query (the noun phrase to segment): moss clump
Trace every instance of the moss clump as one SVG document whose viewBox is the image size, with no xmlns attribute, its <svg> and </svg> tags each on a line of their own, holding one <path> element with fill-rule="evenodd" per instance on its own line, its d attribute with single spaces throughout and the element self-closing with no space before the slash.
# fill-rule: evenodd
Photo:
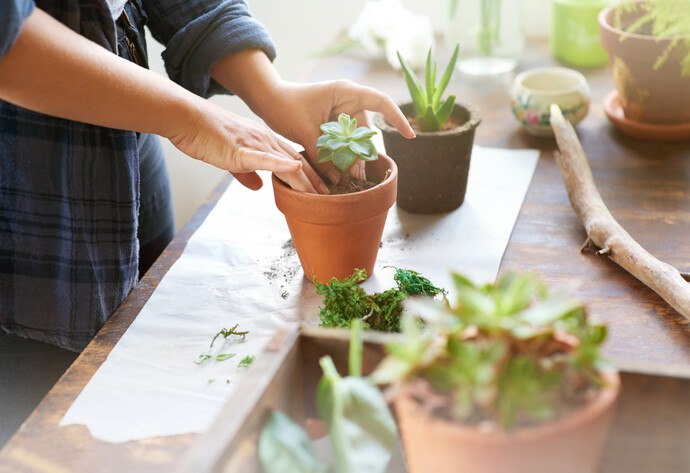
<svg viewBox="0 0 690 473">
<path fill-rule="evenodd" d="M 322 327 L 342 327 L 349 328 L 353 320 L 360 319 L 364 322 L 364 328 L 372 330 L 394 332 L 400 332 L 400 316 L 403 310 L 402 301 L 413 295 L 421 295 L 432 297 L 440 295 L 445 299 L 446 293 L 445 289 L 438 288 L 426 278 L 417 272 L 410 270 L 397 268 L 394 278 L 398 286 L 379 293 L 369 294 L 357 283 L 368 278 L 365 270 L 359 269 L 351 276 L 342 281 L 333 278 L 328 285 L 315 281 L 316 294 L 324 296 L 323 305 L 319 314 Z"/>
</svg>

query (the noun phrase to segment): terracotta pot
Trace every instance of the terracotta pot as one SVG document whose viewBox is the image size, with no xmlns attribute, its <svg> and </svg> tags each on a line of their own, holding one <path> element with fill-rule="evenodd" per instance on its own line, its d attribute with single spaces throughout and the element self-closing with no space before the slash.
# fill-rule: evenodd
<svg viewBox="0 0 690 473">
<path fill-rule="evenodd" d="M 600 391 L 597 397 L 578 411 L 557 421 L 535 427 L 518 429 L 510 432 L 500 431 L 483 431 L 476 427 L 428 416 L 416 400 L 401 394 L 395 401 L 395 408 L 409 473 L 447 473 L 464 472 L 487 473 L 596 473 L 598 469 L 612 421 L 620 383 L 618 373 L 610 373 L 606 375 L 608 386 Z"/>
<path fill-rule="evenodd" d="M 368 276 L 373 273 L 376 259 L 388 211 L 395 201 L 398 175 L 397 167 L 391 158 L 380 153 L 378 160 L 366 163 L 367 177 L 382 179 L 389 173 L 385 180 L 371 189 L 355 193 L 338 195 L 319 195 L 294 191 L 273 174 L 272 180 L 276 205 L 284 215 L 306 278 L 312 282 L 315 276 L 319 282 L 328 283 L 332 277 L 341 280 L 353 274 L 356 269 L 366 269 Z"/>
<path fill-rule="evenodd" d="M 462 125 L 452 130 L 426 133 L 418 132 L 416 138 L 411 140 L 405 138 L 378 113 L 375 117 L 375 125 L 381 130 L 387 154 L 394 159 L 399 169 L 398 193 L 397 206 L 410 212 L 431 214 L 447 212 L 457 209 L 464 201 L 475 131 L 481 120 L 481 115 L 478 109 L 468 104 L 456 103 L 452 115 L 458 119 Z M 400 106 L 406 117 L 414 114 L 413 104 L 409 103 Z"/>
<path fill-rule="evenodd" d="M 626 118 L 637 121 L 658 124 L 690 123 L 690 76 L 683 77 L 679 55 L 681 48 L 675 48 L 659 69 L 654 67 L 658 59 L 663 56 L 669 45 L 678 37 L 660 37 L 626 33 L 615 26 L 615 4 L 603 9 L 599 16 L 599 22 L 601 43 L 609 55 L 615 83 Z M 639 11 L 623 14 L 621 25 L 627 25 L 640 15 Z M 622 35 L 626 38 L 621 41 Z"/>
</svg>

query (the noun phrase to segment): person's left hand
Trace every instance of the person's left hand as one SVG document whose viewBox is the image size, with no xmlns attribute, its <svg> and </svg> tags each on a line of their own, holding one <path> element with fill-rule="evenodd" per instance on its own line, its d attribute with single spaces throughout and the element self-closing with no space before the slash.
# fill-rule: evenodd
<svg viewBox="0 0 690 473">
<path fill-rule="evenodd" d="M 414 138 L 415 135 L 407 120 L 393 100 L 387 95 L 373 88 L 361 86 L 346 80 L 313 83 L 296 83 L 281 81 L 272 88 L 272 98 L 267 102 L 271 105 L 261 110 L 261 117 L 273 130 L 286 138 L 303 146 L 313 166 L 332 183 L 337 183 L 340 178 L 339 172 L 332 163 L 318 164 L 316 160 L 316 141 L 321 134 L 320 125 L 327 122 L 336 120 L 342 112 L 357 119 L 358 126 L 369 126 L 365 110 L 379 112 L 407 138 Z M 364 161 L 359 160 L 351 167 L 351 174 L 355 177 L 364 178 Z"/>
</svg>

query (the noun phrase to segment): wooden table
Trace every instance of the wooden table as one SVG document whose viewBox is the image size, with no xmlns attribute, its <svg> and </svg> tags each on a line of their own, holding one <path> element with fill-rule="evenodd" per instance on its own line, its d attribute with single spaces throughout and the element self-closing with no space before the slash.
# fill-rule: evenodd
<svg viewBox="0 0 690 473">
<path fill-rule="evenodd" d="M 660 298 L 606 258 L 580 254 L 579 249 L 585 238 L 584 230 L 571 208 L 553 156 L 554 140 L 531 137 L 522 131 L 509 110 L 507 93 L 512 76 L 478 79 L 455 75 L 448 91 L 481 107 L 484 117 L 476 138 L 478 144 L 497 147 L 541 149 L 541 157 L 501 265 L 501 270 L 532 270 L 551 283 L 578 282 L 577 292 L 586 302 L 592 318 L 610 325 L 610 337 L 604 351 L 629 373 L 665 375 L 656 384 L 649 379 L 634 384 L 637 396 L 648 395 L 650 410 L 656 401 L 673 403 L 658 413 L 673 421 L 690 393 L 690 325 Z M 225 180 L 183 229 L 121 307 L 0 453 L 0 472 L 103 472 L 169 471 L 200 437 L 192 434 L 153 438 L 113 445 L 93 438 L 84 426 L 58 427 L 59 421 L 132 321 L 229 183 Z M 605 68 L 585 72 L 592 88 L 592 106 L 588 116 L 577 128 L 600 192 L 613 215 L 641 244 L 658 257 L 683 270 L 690 271 L 690 243 L 684 238 L 690 231 L 690 144 L 661 144 L 634 141 L 618 133 L 609 124 L 600 105 L 605 94 L 613 88 L 610 72 Z M 308 80 L 346 78 L 383 90 L 400 102 L 408 98 L 402 76 L 384 63 L 362 61 L 355 53 L 321 59 Z M 522 69 L 554 64 L 543 41 L 530 41 Z M 658 437 L 666 442 L 656 451 L 662 462 L 670 441 L 688 442 L 688 422 L 681 419 L 675 428 Z M 649 411 L 620 428 L 634 434 L 634 421 L 648 422 Z M 689 462 L 671 458 L 671 466 L 687 467 Z M 675 381 L 671 377 L 687 379 Z"/>
<path fill-rule="evenodd" d="M 610 336 L 604 352 L 626 369 L 648 372 L 671 372 L 690 377 L 690 321 L 681 316 L 652 291 L 605 257 L 581 254 L 579 250 L 586 238 L 586 232 L 572 209 L 557 165 L 553 157 L 555 139 L 533 137 L 522 130 L 509 108 L 509 88 L 513 75 L 490 78 L 476 78 L 454 74 L 447 92 L 479 106 L 484 118 L 476 133 L 476 144 L 504 148 L 531 148 L 541 150 L 540 160 L 502 261 L 500 271 L 532 270 L 550 283 L 577 283 L 579 296 L 585 301 L 593 320 L 609 324 Z M 670 144 L 636 141 L 620 133 L 609 122 L 602 107 L 603 97 L 614 88 L 611 72 L 608 68 L 580 69 L 586 76 L 591 88 L 591 105 L 589 114 L 576 128 L 590 163 L 597 187 L 613 216 L 640 244 L 657 257 L 683 271 L 690 271 L 690 143 Z M 341 77 L 385 91 L 399 103 L 410 100 L 402 75 L 393 71 L 386 62 L 365 62 L 355 54 L 322 59 L 311 75 L 312 81 Z M 558 65 L 550 55 L 545 41 L 531 41 L 520 69 Z"/>
</svg>

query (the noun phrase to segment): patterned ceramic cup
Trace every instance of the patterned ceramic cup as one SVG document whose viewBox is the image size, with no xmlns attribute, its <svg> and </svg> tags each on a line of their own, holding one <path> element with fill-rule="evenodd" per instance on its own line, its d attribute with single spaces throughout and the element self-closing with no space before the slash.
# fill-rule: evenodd
<svg viewBox="0 0 690 473">
<path fill-rule="evenodd" d="M 584 118 L 588 112 L 590 99 L 590 90 L 584 75 L 574 70 L 561 67 L 546 67 L 527 70 L 519 74 L 515 79 L 512 86 L 510 95 L 512 112 L 524 127 L 526 131 L 537 136 L 554 136 L 550 125 L 549 114 L 550 105 L 554 103 L 560 106 L 564 116 L 574 125 Z"/>
</svg>

